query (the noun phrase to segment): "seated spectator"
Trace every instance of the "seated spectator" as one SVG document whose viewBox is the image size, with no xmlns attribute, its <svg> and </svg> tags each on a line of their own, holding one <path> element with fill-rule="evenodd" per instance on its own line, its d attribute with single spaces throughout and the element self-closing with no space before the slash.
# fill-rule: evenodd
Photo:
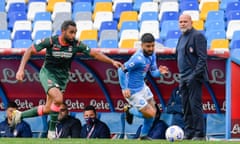
<svg viewBox="0 0 240 144">
<path fill-rule="evenodd" d="M 83 115 L 86 122 L 86 124 L 82 127 L 81 134 L 81 138 L 110 138 L 110 130 L 108 126 L 103 122 L 98 119 L 96 111 L 94 107 L 90 105 L 91 106 L 87 106 L 84 110 Z"/>
<path fill-rule="evenodd" d="M 10 125 L 12 122 L 12 115 L 13 111 L 14 111 L 18 108 L 16 103 L 14 102 L 9 102 L 7 106 L 6 113 L 6 119 L 0 123 L 0 137 L 32 137 L 32 133 L 30 125 L 24 121 L 22 121 L 16 125 L 11 127 Z"/>
<path fill-rule="evenodd" d="M 61 104 L 60 107 L 60 111 L 58 115 L 58 121 L 56 125 L 56 129 L 55 134 L 56 134 L 56 138 L 80 138 L 81 128 L 81 124 L 80 120 L 73 117 L 69 115 L 69 112 L 66 104 Z"/>
<path fill-rule="evenodd" d="M 173 117 L 171 125 L 177 125 L 181 127 L 183 129 L 184 129 L 183 112 L 182 102 L 182 98 L 180 94 L 179 95 L 179 90 L 177 86 L 176 88 L 174 88 L 171 94 L 171 96 L 168 102 L 167 107 L 167 113 L 172 114 L 173 114 Z"/>
</svg>

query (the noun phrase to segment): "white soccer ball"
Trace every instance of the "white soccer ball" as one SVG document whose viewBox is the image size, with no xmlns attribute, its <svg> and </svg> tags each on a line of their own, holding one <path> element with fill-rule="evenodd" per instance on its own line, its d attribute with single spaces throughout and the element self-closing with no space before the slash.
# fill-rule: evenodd
<svg viewBox="0 0 240 144">
<path fill-rule="evenodd" d="M 165 133 L 166 140 L 171 141 L 169 142 L 179 141 L 183 140 L 184 134 L 184 132 L 181 127 L 180 127 L 176 125 L 173 125 L 169 127 L 168 128 Z"/>
</svg>

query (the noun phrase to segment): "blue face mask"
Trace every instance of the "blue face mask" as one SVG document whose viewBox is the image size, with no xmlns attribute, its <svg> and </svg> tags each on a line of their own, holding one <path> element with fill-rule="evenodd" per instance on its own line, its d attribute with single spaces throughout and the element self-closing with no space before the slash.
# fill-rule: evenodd
<svg viewBox="0 0 240 144">
<path fill-rule="evenodd" d="M 85 118 L 86 124 L 89 125 L 93 125 L 95 121 L 95 118 L 92 118 L 88 117 L 90 118 Z"/>
</svg>

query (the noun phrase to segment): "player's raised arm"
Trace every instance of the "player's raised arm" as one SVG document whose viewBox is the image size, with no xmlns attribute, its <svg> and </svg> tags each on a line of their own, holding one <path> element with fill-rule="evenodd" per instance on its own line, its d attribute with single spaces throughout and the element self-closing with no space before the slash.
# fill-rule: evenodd
<svg viewBox="0 0 240 144">
<path fill-rule="evenodd" d="M 24 70 L 27 62 L 30 58 L 33 52 L 34 52 L 33 47 L 31 47 L 27 49 L 24 54 L 21 60 L 18 70 L 16 74 L 16 78 L 18 81 L 22 81 L 24 77 Z"/>
<path fill-rule="evenodd" d="M 112 64 L 113 66 L 117 68 L 122 67 L 123 67 L 121 63 L 118 61 L 116 61 L 112 59 L 104 54 L 100 52 L 94 51 L 91 50 L 90 55 L 96 59 L 101 61 L 104 62 Z"/>
</svg>

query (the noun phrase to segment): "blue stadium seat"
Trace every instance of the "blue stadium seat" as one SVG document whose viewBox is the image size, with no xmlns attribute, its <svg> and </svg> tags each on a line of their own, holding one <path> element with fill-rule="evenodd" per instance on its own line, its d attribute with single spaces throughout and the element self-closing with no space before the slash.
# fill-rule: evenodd
<svg viewBox="0 0 240 144">
<path fill-rule="evenodd" d="M 15 33 L 13 40 L 24 39 L 30 39 L 31 41 L 31 31 L 25 30 L 17 30 Z"/>
<path fill-rule="evenodd" d="M 124 127 L 123 129 L 124 124 L 123 124 L 125 120 L 122 115 L 124 113 L 114 112 L 101 112 L 101 116 L 100 120 L 105 123 L 107 123 L 105 124 L 109 127 L 111 135 L 112 134 L 117 134 L 119 138 L 122 134 L 123 136 L 124 131 Z"/>
<path fill-rule="evenodd" d="M 49 12 L 37 12 L 34 17 L 34 21 L 33 19 L 34 23 L 36 21 L 47 20 L 51 21 L 51 13 Z"/>
<path fill-rule="evenodd" d="M 117 26 L 118 22 L 116 21 L 103 21 L 100 26 L 100 28 L 98 32 L 98 36 L 100 37 L 102 31 L 105 30 L 117 30 Z"/>
<path fill-rule="evenodd" d="M 76 2 L 78 3 L 74 3 L 73 6 L 73 14 L 77 13 L 75 12 L 81 12 L 79 11 L 83 12 L 81 11 L 87 12 L 85 11 L 92 12 L 92 3 L 90 2 Z"/>
<path fill-rule="evenodd" d="M 113 14 L 113 19 L 117 21 L 119 20 L 120 16 L 123 11 L 132 11 L 133 10 L 133 6 L 132 3 L 118 3 L 116 6 L 115 10 Z"/>
<path fill-rule="evenodd" d="M 225 21 L 224 12 L 223 10 L 219 10 L 217 11 L 209 11 L 207 15 L 207 17 L 205 23 L 205 27 L 209 27 L 208 26 L 211 21 L 216 21 L 217 20 L 221 21 Z"/>
<path fill-rule="evenodd" d="M 161 30 L 160 31 L 160 35 L 161 39 L 165 40 L 167 35 L 168 31 L 173 30 L 178 30 L 179 28 L 178 24 L 178 20 L 165 20 L 162 24 Z"/>
<path fill-rule="evenodd" d="M 5 0 L 0 0 L 0 12 L 5 12 Z"/>
<path fill-rule="evenodd" d="M 209 22 L 208 25 L 205 26 L 206 31 L 214 29 L 217 30 L 225 30 L 226 26 L 225 25 L 225 21 L 223 20 L 213 20 Z"/>
<path fill-rule="evenodd" d="M 33 37 L 34 43 L 39 42 L 37 41 L 44 39 L 42 38 L 46 38 L 52 36 L 52 31 L 50 30 L 40 30 L 36 31 L 36 33 L 34 39 Z"/>
<path fill-rule="evenodd" d="M 91 12 L 92 14 L 92 3 L 90 2 L 76 2 L 78 3 L 74 3 L 73 6 L 72 14 L 73 20 L 75 18 L 77 13 L 80 12 Z"/>
<path fill-rule="evenodd" d="M 199 4 L 197 0 L 188 0 L 180 2 L 180 6 L 178 7 L 180 7 L 180 11 L 182 12 L 186 10 L 199 10 Z"/>
<path fill-rule="evenodd" d="M 100 44 L 100 48 L 118 48 L 118 40 L 104 39 L 106 40 L 102 40 Z"/>
<path fill-rule="evenodd" d="M 10 14 L 8 19 L 9 19 L 8 23 L 8 27 L 11 31 L 13 27 L 13 26 L 15 22 L 15 21 L 20 20 L 27 20 L 27 16 L 26 12 L 22 11 L 18 11 L 20 12 L 13 12 Z"/>
<path fill-rule="evenodd" d="M 138 21 L 124 21 L 122 24 L 119 34 L 119 36 L 120 36 L 123 30 L 130 30 L 128 29 L 138 30 L 139 28 L 139 26 Z"/>
<path fill-rule="evenodd" d="M 240 10 L 240 1 L 236 1 L 238 2 L 232 2 L 228 3 L 226 8 L 225 11 L 225 18 L 228 18 L 229 16 L 229 14 L 231 11 Z"/>
<path fill-rule="evenodd" d="M 73 0 L 73 4 L 80 2 L 88 2 L 93 3 L 94 0 Z"/>
<path fill-rule="evenodd" d="M 225 119 L 225 114 L 207 114 L 206 121 L 206 135 L 211 141 L 211 138 L 224 138 L 226 133 L 225 130 L 225 122 L 226 124 Z"/>
<path fill-rule="evenodd" d="M 87 45 L 88 47 L 93 48 L 98 48 L 97 40 L 83 40 L 83 43 Z"/>
<path fill-rule="evenodd" d="M 6 112 L 4 111 L 0 111 L 0 122 L 4 121 L 6 117 Z"/>
<path fill-rule="evenodd" d="M 133 7 L 134 12 L 135 11 L 139 11 L 142 3 L 145 2 L 152 2 L 152 0 L 136 0 L 135 2 L 134 0 Z"/>
<path fill-rule="evenodd" d="M 220 9 L 222 10 L 226 10 L 228 3 L 232 2 L 236 2 L 240 0 L 221 0 L 220 5 Z"/>
<path fill-rule="evenodd" d="M 13 48 L 29 48 L 32 44 L 32 40 L 28 39 L 16 39 L 18 40 L 14 40 L 13 43 Z"/>
<path fill-rule="evenodd" d="M 208 49 L 210 47 L 211 43 L 212 40 L 215 39 L 226 39 L 226 31 L 224 30 L 208 30 L 210 31 L 206 31 L 205 35 L 207 39 L 207 43 Z"/>
<path fill-rule="evenodd" d="M 240 39 L 236 40 L 232 40 L 231 43 L 230 49 L 232 50 L 233 49 L 240 49 Z"/>
<path fill-rule="evenodd" d="M 141 21 L 150 20 L 158 20 L 158 12 L 148 11 L 142 13 L 140 18 L 139 19 L 139 23 L 143 22 Z"/>
<path fill-rule="evenodd" d="M 232 36 L 232 38 L 230 44 L 230 48 L 234 47 L 233 46 L 233 42 L 237 40 L 240 40 L 240 30 L 237 30 L 236 32 L 235 30 Z"/>
<path fill-rule="evenodd" d="M 165 11 L 167 12 L 163 12 L 160 22 L 160 27 L 161 27 L 163 22 L 167 20 L 178 20 L 179 16 L 179 12 L 173 11 Z"/>
<path fill-rule="evenodd" d="M 176 48 L 178 40 L 177 38 L 168 38 L 170 39 L 166 39 L 164 42 L 164 46 L 170 48 Z"/>
<path fill-rule="evenodd" d="M 180 30 L 169 30 L 166 37 L 166 41 L 168 39 L 178 39 L 182 33 Z"/>
<path fill-rule="evenodd" d="M 0 30 L 0 39 L 11 39 L 11 32 L 8 30 Z"/>
<path fill-rule="evenodd" d="M 47 0 L 28 0 L 28 4 L 30 4 L 32 2 L 47 2 Z"/>
<path fill-rule="evenodd" d="M 227 25 L 230 20 L 240 20 L 240 8 L 239 10 L 229 11 L 227 19 L 227 23 L 226 21 Z"/>
<path fill-rule="evenodd" d="M 39 116 L 37 117 L 27 118 L 23 120 L 25 121 L 30 125 L 33 135 L 34 138 L 46 138 L 48 128 L 47 117 L 48 116 Z"/>
<path fill-rule="evenodd" d="M 14 3 L 16 2 L 12 3 L 9 5 L 8 14 L 9 12 L 9 14 L 13 12 L 21 11 L 26 12 L 27 8 L 25 3 L 19 2 Z"/>
</svg>

